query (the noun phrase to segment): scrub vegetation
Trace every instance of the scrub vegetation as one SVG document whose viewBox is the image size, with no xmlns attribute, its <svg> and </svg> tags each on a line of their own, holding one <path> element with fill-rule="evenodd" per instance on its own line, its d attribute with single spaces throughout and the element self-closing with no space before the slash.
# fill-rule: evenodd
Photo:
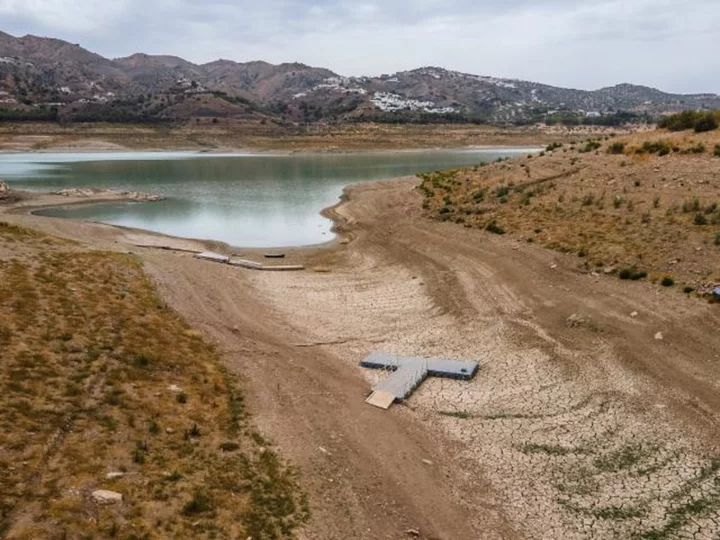
<svg viewBox="0 0 720 540">
<path fill-rule="evenodd" d="M 0 535 L 15 538 L 287 538 L 308 518 L 307 502 L 298 487 L 297 473 L 276 455 L 269 442 L 254 430 L 234 376 L 224 369 L 212 347 L 158 299 L 138 260 L 126 254 L 82 251 L 81 246 L 16 226 L 0 223 L 0 424 Z M 92 494 L 97 490 L 108 490 L 122 495 L 122 501 L 104 505 Z"/>
<path fill-rule="evenodd" d="M 720 232 L 720 188 L 717 157 L 707 149 L 720 147 L 720 130 L 701 133 L 657 131 L 622 137 L 605 137 L 548 146 L 543 153 L 464 169 L 423 174 L 420 189 L 424 196 L 423 206 L 429 216 L 471 228 L 480 228 L 492 233 L 501 232 L 518 240 L 542 245 L 578 258 L 578 266 L 585 271 L 614 275 L 624 280 L 648 280 L 666 287 L 679 284 L 679 291 L 689 289 L 711 299 L 710 291 L 720 282 L 720 252 L 718 248 Z M 668 119 L 669 126 L 681 121 Z M 681 119 L 696 117 L 684 113 Z"/>
</svg>

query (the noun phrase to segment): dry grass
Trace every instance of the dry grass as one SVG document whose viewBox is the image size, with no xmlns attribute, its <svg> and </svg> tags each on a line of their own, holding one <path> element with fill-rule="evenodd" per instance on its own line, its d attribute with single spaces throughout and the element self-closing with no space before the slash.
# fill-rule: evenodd
<svg viewBox="0 0 720 540">
<path fill-rule="evenodd" d="M 235 381 L 222 367 L 211 346 L 159 300 L 136 259 L 122 254 L 78 251 L 75 246 L 16 226 L 0 224 L 0 398 L 0 533 L 12 538 L 75 538 L 116 536 L 125 538 L 220 537 L 286 538 L 308 517 L 305 499 L 298 490 L 295 470 L 284 465 L 250 423 Z M 89 496 L 96 489 L 109 489 L 123 494 L 123 504 L 98 507 Z M 106 479 L 108 472 L 124 472 L 121 478 Z"/>
<path fill-rule="evenodd" d="M 710 151 L 720 140 L 720 132 L 706 134 L 653 132 L 620 138 L 608 137 L 558 146 L 542 154 L 470 169 L 434 173 L 423 176 L 424 207 L 430 215 L 440 219 L 501 234 L 506 233 L 528 242 L 535 242 L 562 252 L 577 254 L 581 269 L 615 273 L 622 277 L 642 277 L 645 272 L 650 280 L 659 282 L 668 276 L 677 284 L 707 294 L 714 284 L 720 282 L 720 249 L 716 240 L 720 232 L 720 159 Z"/>
</svg>

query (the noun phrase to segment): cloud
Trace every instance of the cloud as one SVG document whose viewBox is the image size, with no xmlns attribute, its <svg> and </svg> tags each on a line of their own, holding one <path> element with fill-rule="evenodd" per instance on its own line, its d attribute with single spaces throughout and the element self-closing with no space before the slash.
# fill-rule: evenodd
<svg viewBox="0 0 720 540">
<path fill-rule="evenodd" d="M 720 24 L 720 4 L 715 0 L 602 0 L 586 4 L 573 0 L 294 0 L 209 0 L 202 2 L 186 0 L 116 0 L 102 3 L 86 0 L 0 0 L 0 19 L 6 32 L 51 35 L 77 42 L 106 56 L 121 56 L 140 51 L 156 54 L 175 54 L 200 63 L 221 57 L 242 61 L 263 59 L 274 62 L 297 61 L 327 67 L 345 75 L 378 74 L 431 64 L 469 72 L 521 78 L 560 85 L 591 89 L 624 81 L 657 86 L 672 91 L 720 91 L 720 75 L 713 71 L 716 29 Z"/>
</svg>

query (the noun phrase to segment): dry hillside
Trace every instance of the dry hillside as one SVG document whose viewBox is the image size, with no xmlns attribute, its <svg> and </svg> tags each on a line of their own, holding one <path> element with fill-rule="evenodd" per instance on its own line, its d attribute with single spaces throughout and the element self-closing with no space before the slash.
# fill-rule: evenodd
<svg viewBox="0 0 720 540">
<path fill-rule="evenodd" d="M 139 538 L 286 538 L 307 516 L 307 508 L 297 486 L 294 470 L 285 466 L 249 422 L 242 397 L 232 377 L 222 368 L 212 348 L 159 300 L 135 257 L 123 254 L 85 251 L 79 245 L 0 222 L 0 484 L 0 536 L 8 538 L 79 538 L 102 537 Z"/>
<path fill-rule="evenodd" d="M 552 144 L 544 153 L 468 169 L 426 174 L 420 188 L 425 196 L 424 207 L 429 215 L 472 228 L 483 228 L 493 233 L 510 235 L 522 241 L 535 242 L 564 253 L 575 254 L 582 270 L 616 275 L 622 279 L 646 279 L 687 292 L 707 295 L 720 280 L 720 131 L 706 133 L 657 131 L 620 137 L 609 136 L 563 144 Z"/>
</svg>

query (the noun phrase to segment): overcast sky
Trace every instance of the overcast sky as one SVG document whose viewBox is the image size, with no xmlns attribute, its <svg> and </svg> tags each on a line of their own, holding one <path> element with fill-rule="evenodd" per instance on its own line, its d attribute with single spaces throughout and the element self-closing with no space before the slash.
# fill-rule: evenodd
<svg viewBox="0 0 720 540">
<path fill-rule="evenodd" d="M 720 50 L 720 0 L 405 0 L 301 0 L 0 0 L 0 29 L 17 36 L 29 33 L 69 40 L 108 57 L 126 56 L 135 52 L 177 55 L 198 63 L 221 58 L 243 61 L 262 59 L 274 63 L 296 61 L 329 68 L 343 75 L 375 75 L 431 65 L 473 73 L 531 80 L 562 86 L 591 89 L 623 82 L 651 85 L 668 91 L 720 93 L 718 54 Z"/>
</svg>

